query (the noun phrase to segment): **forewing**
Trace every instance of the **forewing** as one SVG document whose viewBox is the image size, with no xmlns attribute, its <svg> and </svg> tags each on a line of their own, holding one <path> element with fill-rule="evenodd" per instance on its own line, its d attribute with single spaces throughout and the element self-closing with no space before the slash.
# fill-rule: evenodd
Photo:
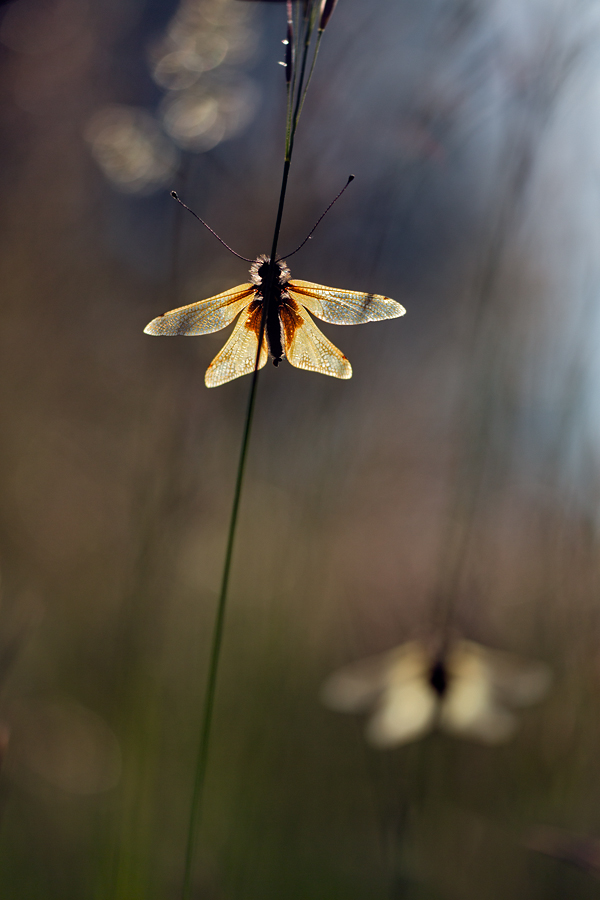
<svg viewBox="0 0 600 900">
<path fill-rule="evenodd" d="M 379 295 L 333 288 L 304 281 L 290 280 L 286 286 L 289 293 L 294 300 L 306 308 L 316 317 L 333 324 L 358 324 L 399 317 L 405 314 L 405 308 L 392 299 Z"/>
<path fill-rule="evenodd" d="M 256 289 L 254 284 L 246 283 L 202 301 L 169 311 L 153 320 L 145 327 L 144 332 L 151 335 L 164 336 L 182 335 L 193 336 L 213 333 L 229 325 L 234 319 L 253 299 Z"/>
<path fill-rule="evenodd" d="M 487 649 L 469 641 L 459 641 L 453 647 L 448 656 L 447 663 L 450 676 L 450 684 L 441 704 L 440 725 L 445 730 L 491 744 L 500 743 L 511 737 L 516 727 L 516 718 L 496 701 L 491 675 L 491 669 Z"/>
<path fill-rule="evenodd" d="M 350 363 L 340 350 L 334 346 L 316 326 L 309 316 L 293 300 L 281 306 L 280 315 L 283 327 L 285 354 L 289 362 L 296 367 L 343 379 L 348 379 L 353 375 Z"/>
<path fill-rule="evenodd" d="M 205 383 L 207 387 L 216 387 L 236 378 L 253 372 L 255 366 L 262 309 L 262 304 L 258 302 L 251 307 L 249 311 L 241 316 L 227 342 L 211 363 L 205 374 Z M 265 338 L 263 338 L 258 368 L 262 368 L 265 364 L 268 356 Z"/>
<path fill-rule="evenodd" d="M 389 663 L 387 654 L 380 654 L 345 666 L 332 674 L 325 682 L 321 691 L 321 700 L 328 707 L 338 712 L 364 712 L 370 710 L 379 696 L 385 690 L 387 671 Z"/>
<path fill-rule="evenodd" d="M 396 685 L 423 679 L 426 671 L 428 660 L 419 643 L 410 641 L 390 651 L 367 657 L 344 666 L 332 674 L 323 685 L 321 696 L 323 703 L 332 709 L 341 712 L 363 712 L 369 710 L 377 699 L 391 684 Z"/>
</svg>

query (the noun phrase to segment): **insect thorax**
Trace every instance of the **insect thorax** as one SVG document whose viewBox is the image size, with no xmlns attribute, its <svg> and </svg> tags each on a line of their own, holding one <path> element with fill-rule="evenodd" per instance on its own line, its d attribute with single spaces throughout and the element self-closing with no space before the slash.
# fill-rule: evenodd
<svg viewBox="0 0 600 900">
<path fill-rule="evenodd" d="M 285 287 L 290 278 L 290 271 L 282 261 L 276 260 L 273 267 L 267 255 L 260 255 L 251 266 L 250 273 L 252 281 L 256 286 L 256 302 L 263 304 L 267 301 L 267 312 L 265 332 L 269 352 L 276 367 L 284 357 L 282 327 L 279 312 L 283 300 L 290 300 Z M 267 291 L 271 294 L 268 298 L 265 296 Z"/>
<path fill-rule="evenodd" d="M 250 273 L 251 281 L 259 288 L 268 283 L 269 275 L 271 268 L 271 263 L 269 257 L 262 253 L 253 263 L 250 269 Z M 275 270 L 274 287 L 279 289 L 289 281 L 290 275 L 290 270 L 282 260 L 276 260 L 274 266 Z"/>
<path fill-rule="evenodd" d="M 429 672 L 429 684 L 440 697 L 444 696 L 447 690 L 449 678 L 447 669 L 444 663 L 443 659 L 438 659 L 433 665 Z"/>
</svg>

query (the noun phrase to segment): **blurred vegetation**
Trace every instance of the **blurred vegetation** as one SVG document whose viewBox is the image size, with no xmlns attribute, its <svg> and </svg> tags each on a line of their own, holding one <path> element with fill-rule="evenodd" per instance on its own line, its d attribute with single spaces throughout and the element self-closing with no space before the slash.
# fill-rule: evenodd
<svg viewBox="0 0 600 900">
<path fill-rule="evenodd" d="M 254 900 L 588 898 L 598 895 L 597 875 L 551 843 L 529 837 L 539 825 L 600 838 L 599 788 L 598 519 L 600 209 L 597 180 L 600 19 L 593 0 L 342 0 L 328 28 L 298 134 L 281 248 L 297 245 L 351 171 L 357 179 L 294 262 L 292 277 L 387 294 L 407 306 L 406 319 L 354 329 L 323 328 L 354 364 L 350 383 L 269 366 L 262 375 L 233 573 L 197 873 L 197 897 Z M 224 335 L 155 342 L 141 330 L 162 311 L 246 281 L 246 271 L 168 197 L 173 186 L 242 255 L 268 251 L 279 186 L 285 107 L 282 69 L 283 7 L 278 3 L 130 0 L 13 0 L 0 9 L 3 313 L 0 334 L 0 674 L 1 680 L 0 894 L 8 900 L 131 900 L 178 897 L 206 660 L 249 380 L 206 391 L 202 378 Z M 435 631 L 441 609 L 463 637 L 546 661 L 555 674 L 549 699 L 522 714 L 514 741 L 494 749 L 435 732 L 408 746 L 381 752 L 364 743 L 364 719 L 335 715 L 318 703 L 322 682 L 339 666 Z"/>
</svg>

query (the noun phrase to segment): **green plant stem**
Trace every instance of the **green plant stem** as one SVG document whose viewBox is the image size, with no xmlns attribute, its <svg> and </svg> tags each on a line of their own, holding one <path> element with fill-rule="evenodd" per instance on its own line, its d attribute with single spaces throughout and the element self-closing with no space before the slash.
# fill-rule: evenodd
<svg viewBox="0 0 600 900">
<path fill-rule="evenodd" d="M 295 135 L 297 129 L 303 97 L 303 88 L 312 31 L 311 28 L 311 22 L 305 20 L 305 28 L 304 47 L 300 72 L 298 79 L 294 75 L 293 84 L 292 97 L 295 90 L 297 92 L 295 105 L 291 119 L 291 128 L 286 136 L 286 148 L 285 157 L 286 163 L 290 163 L 292 155 Z"/>
<path fill-rule="evenodd" d="M 276 256 L 280 231 L 284 206 L 291 163 L 291 159 L 285 159 L 284 165 L 277 216 L 276 221 L 270 259 L 275 260 Z"/>
<path fill-rule="evenodd" d="M 186 847 L 182 896 L 183 900 L 188 900 L 191 893 L 192 865 L 197 833 L 200 822 L 216 691 L 218 671 L 224 627 L 227 597 L 236 530 L 256 395 L 258 370 L 254 371 L 246 415 L 239 460 L 225 554 L 221 586 L 217 607 L 209 663 L 203 714 L 201 724 L 199 745 L 193 789 Z"/>
<path fill-rule="evenodd" d="M 219 596 L 213 631 L 203 712 L 202 716 L 186 846 L 182 900 L 189 900 L 191 895 L 193 858 L 201 817 L 217 683 L 218 673 L 222 644 L 229 583 L 238 518 L 257 390 L 259 371 L 258 367 L 267 319 L 267 310 L 276 269 L 271 267 L 261 321 L 256 360 L 252 377 L 239 458 Z M 291 160 L 285 159 L 283 175 L 271 253 L 271 261 L 276 257 Z"/>
<path fill-rule="evenodd" d="M 228 590 L 247 457 L 258 384 L 260 358 L 275 280 L 278 276 L 277 251 L 296 131 L 303 104 L 312 75 L 322 32 L 318 34 L 316 50 L 305 86 L 304 82 L 312 33 L 315 19 L 314 14 L 310 20 L 305 20 L 304 46 L 299 77 L 296 77 L 295 64 L 292 79 L 288 84 L 286 124 L 285 156 L 279 200 L 270 257 L 271 263 L 265 285 L 263 307 L 254 369 L 252 377 L 238 465 L 224 560 L 223 572 L 214 625 L 203 711 L 202 716 L 186 846 L 182 900 L 189 900 L 191 895 L 193 859 L 202 811 L 202 805 L 208 760 L 219 665 L 223 638 Z"/>
<path fill-rule="evenodd" d="M 311 64 L 311 66 L 301 98 L 298 109 L 297 116 L 297 120 L 299 119 L 313 74 L 317 58 L 323 33 L 323 30 L 318 30 L 316 44 Z"/>
</svg>

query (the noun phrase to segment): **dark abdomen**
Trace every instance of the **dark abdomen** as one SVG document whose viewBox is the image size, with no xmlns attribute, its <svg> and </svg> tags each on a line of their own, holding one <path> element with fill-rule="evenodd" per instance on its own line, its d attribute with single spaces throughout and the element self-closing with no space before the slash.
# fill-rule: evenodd
<svg viewBox="0 0 600 900">
<path fill-rule="evenodd" d="M 279 309 L 281 301 L 281 290 L 279 285 L 274 285 L 271 299 L 268 305 L 266 328 L 267 343 L 269 352 L 276 367 L 284 357 L 284 352 L 282 342 L 281 325 L 279 315 Z"/>
</svg>

